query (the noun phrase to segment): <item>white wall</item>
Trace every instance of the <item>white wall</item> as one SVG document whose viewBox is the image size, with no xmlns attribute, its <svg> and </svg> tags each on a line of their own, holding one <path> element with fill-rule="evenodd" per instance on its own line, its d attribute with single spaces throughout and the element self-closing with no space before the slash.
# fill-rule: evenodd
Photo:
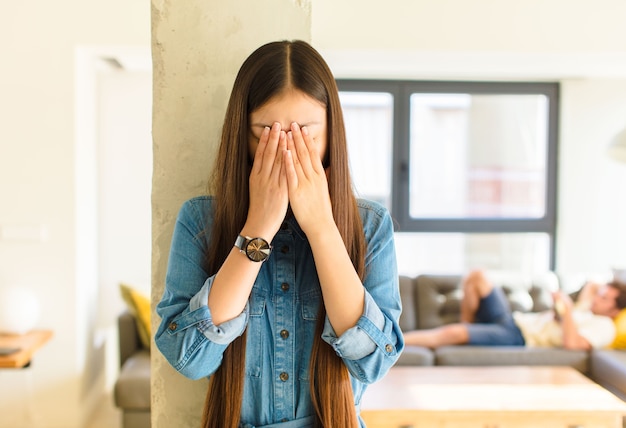
<svg viewBox="0 0 626 428">
<path fill-rule="evenodd" d="M 487 0 L 388 0 L 383 4 L 375 0 L 318 0 L 313 3 L 312 41 L 318 48 L 346 51 L 357 50 L 370 51 L 475 52 L 525 52 L 529 53 L 586 52 L 624 52 L 624 2 L 619 0 L 575 0 L 531 0 L 520 2 L 513 0 L 492 1 Z"/>
<path fill-rule="evenodd" d="M 98 249 L 99 270 L 98 293 L 99 302 L 98 327 L 116 326 L 117 315 L 126 307 L 119 294 L 119 282 L 125 282 L 148 296 L 150 292 L 151 262 L 151 209 L 152 147 L 151 129 L 152 119 L 152 81 L 150 72 L 114 69 L 98 73 L 98 176 L 98 220 L 99 224 Z"/>
<path fill-rule="evenodd" d="M 564 81 L 562 88 L 563 112 L 561 122 L 561 134 L 559 176 L 560 182 L 557 254 L 558 269 L 563 272 L 599 272 L 608 270 L 613 267 L 626 266 L 626 163 L 620 163 L 606 156 L 607 143 L 621 130 L 626 127 L 626 79 L 578 79 Z"/>
<path fill-rule="evenodd" d="M 45 239 L 0 240 L 0 285 L 21 284 L 34 289 L 42 305 L 39 327 L 54 330 L 54 337 L 36 356 L 30 369 L 20 372 L 0 372 L 0 426 L 17 427 L 32 423 L 37 426 L 67 428 L 82 426 L 98 390 L 84 370 L 93 366 L 94 331 L 89 328 L 90 321 L 86 314 L 95 313 L 94 285 L 78 280 L 77 226 L 76 179 L 76 74 L 77 48 L 88 46 L 150 46 L 149 3 L 137 1 L 35 1 L 6 3 L 0 18 L 0 37 L 3 41 L 0 83 L 0 228 L 25 226 L 32 230 L 46 230 Z M 30 419 L 27 404 L 34 403 L 35 416 Z"/>
</svg>

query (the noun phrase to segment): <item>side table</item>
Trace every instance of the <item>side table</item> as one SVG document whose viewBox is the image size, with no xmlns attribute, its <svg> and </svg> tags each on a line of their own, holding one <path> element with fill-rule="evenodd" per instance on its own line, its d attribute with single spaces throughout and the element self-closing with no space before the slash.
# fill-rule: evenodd
<svg viewBox="0 0 626 428">
<path fill-rule="evenodd" d="M 13 389 L 15 385 L 6 382 L 5 377 L 9 379 L 19 377 L 24 380 L 26 399 L 21 402 L 22 412 L 16 411 L 15 407 L 8 415 L 3 415 L 1 426 L 18 426 L 38 427 L 42 425 L 38 419 L 34 399 L 35 392 L 33 374 L 30 364 L 35 353 L 51 339 L 53 332 L 49 330 L 34 330 L 22 335 L 8 334 L 0 334 L 0 347 L 4 351 L 0 357 L 0 375 L 3 379 L 0 384 L 3 388 L 7 387 L 11 390 L 8 394 L 14 393 Z M 8 392 L 2 390 L 3 394 Z"/>
<path fill-rule="evenodd" d="M 51 330 L 34 330 L 22 335 L 0 334 L 0 348 L 17 348 L 16 352 L 6 355 L 0 355 L 0 368 L 23 368 L 29 364 L 35 352 L 42 347 L 45 343 L 49 341 L 53 334 Z"/>
</svg>

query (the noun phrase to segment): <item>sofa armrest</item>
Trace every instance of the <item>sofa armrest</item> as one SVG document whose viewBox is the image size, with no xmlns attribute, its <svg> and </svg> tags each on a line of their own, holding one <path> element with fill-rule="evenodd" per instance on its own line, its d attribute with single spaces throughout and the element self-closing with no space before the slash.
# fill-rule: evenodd
<svg viewBox="0 0 626 428">
<path fill-rule="evenodd" d="M 408 331 L 418 329 L 417 319 L 418 321 L 417 308 L 417 301 L 415 279 L 407 276 L 399 275 L 399 287 L 402 305 L 402 311 L 399 320 L 399 324 L 402 331 Z"/>
<path fill-rule="evenodd" d="M 118 316 L 119 355 L 120 359 L 120 367 L 123 366 L 127 359 L 133 354 L 142 348 L 137 329 L 136 320 L 134 316 L 128 311 L 125 311 Z"/>
<path fill-rule="evenodd" d="M 626 351 L 620 350 L 603 350 L 595 349 L 591 351 L 591 376 L 593 380 L 616 395 L 622 400 L 626 400 Z"/>
<path fill-rule="evenodd" d="M 149 411 L 151 404 L 150 384 L 151 364 L 149 351 L 144 349 L 136 353 L 126 361 L 126 362 L 121 368 L 119 376 L 114 387 L 114 399 L 116 406 L 126 411 Z"/>
</svg>

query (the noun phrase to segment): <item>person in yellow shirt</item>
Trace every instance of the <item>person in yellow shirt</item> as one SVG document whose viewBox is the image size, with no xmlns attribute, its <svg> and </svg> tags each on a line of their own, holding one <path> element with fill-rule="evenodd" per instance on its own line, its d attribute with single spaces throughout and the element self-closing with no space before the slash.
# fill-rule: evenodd
<svg viewBox="0 0 626 428">
<path fill-rule="evenodd" d="M 535 313 L 511 312 L 508 302 L 501 288 L 493 286 L 483 271 L 477 270 L 469 273 L 463 280 L 464 295 L 461 304 L 461 322 L 430 329 L 409 331 L 404 333 L 405 344 L 435 348 L 440 346 L 464 344 L 482 346 L 534 346 L 584 350 L 607 347 L 614 341 L 616 334 L 615 319 L 626 306 L 626 284 L 614 280 L 605 284 L 590 282 L 584 286 L 575 302 L 566 294 L 560 291 L 553 293 L 554 306 L 551 310 Z"/>
</svg>

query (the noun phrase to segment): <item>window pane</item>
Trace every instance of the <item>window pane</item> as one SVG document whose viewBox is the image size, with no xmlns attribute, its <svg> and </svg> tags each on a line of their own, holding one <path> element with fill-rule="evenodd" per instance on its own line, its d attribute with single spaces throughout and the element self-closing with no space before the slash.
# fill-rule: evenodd
<svg viewBox="0 0 626 428">
<path fill-rule="evenodd" d="M 478 268 L 490 270 L 508 270 L 527 273 L 544 272 L 550 269 L 549 263 L 550 257 L 550 242 L 549 235 L 544 233 L 465 234 L 461 233 L 396 233 L 395 238 L 399 273 L 406 275 L 416 275 L 420 273 L 463 273 L 469 270 Z"/>
<path fill-rule="evenodd" d="M 393 96 L 388 93 L 340 92 L 340 96 L 346 129 L 351 172 L 357 194 L 361 197 L 383 203 L 389 210 L 391 207 L 391 188 L 392 152 Z"/>
<path fill-rule="evenodd" d="M 410 150 L 409 215 L 413 218 L 541 218 L 545 215 L 547 147 L 548 98 L 541 94 L 435 94 L 413 93 L 410 104 Z"/>
</svg>

